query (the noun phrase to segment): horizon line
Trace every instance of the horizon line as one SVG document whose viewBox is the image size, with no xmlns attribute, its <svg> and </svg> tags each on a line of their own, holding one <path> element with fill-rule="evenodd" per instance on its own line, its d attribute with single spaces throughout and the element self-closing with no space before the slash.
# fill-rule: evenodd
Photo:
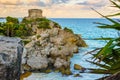
<svg viewBox="0 0 120 80">
<path fill-rule="evenodd" d="M 59 18 L 63 19 L 67 18 L 70 19 L 70 18 L 74 19 L 81 18 L 82 20 L 82 18 L 86 19 L 84 18 L 89 19 L 100 19 L 98 18 L 106 19 L 103 17 L 44 17 L 47 18 Z M 6 19 L 4 18 L 9 17 L 7 16 L 5 17 L 0 17 L 0 19 Z M 13 17 L 16 18 L 25 18 L 23 17 Z M 120 17 L 110 17 L 113 18 L 120 18 Z M 9 16 L 11 17 L 12 17 L 14 16 Z"/>
</svg>

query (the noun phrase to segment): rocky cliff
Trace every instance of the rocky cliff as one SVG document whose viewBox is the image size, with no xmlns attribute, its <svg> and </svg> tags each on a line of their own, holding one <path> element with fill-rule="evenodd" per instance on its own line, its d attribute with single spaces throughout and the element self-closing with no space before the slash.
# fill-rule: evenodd
<svg viewBox="0 0 120 80">
<path fill-rule="evenodd" d="M 22 22 L 25 23 L 26 25 L 26 26 L 31 27 L 33 32 L 36 34 L 31 37 L 29 37 L 30 41 L 25 47 L 26 49 L 26 54 L 23 55 L 23 69 L 29 71 L 34 71 L 38 70 L 43 71 L 45 72 L 49 70 L 49 71 L 53 70 L 62 72 L 64 74 L 71 74 L 70 67 L 70 59 L 73 55 L 73 54 L 78 52 L 80 46 L 81 47 L 85 47 L 86 45 L 86 44 L 83 39 L 82 39 L 80 35 L 75 34 L 69 29 L 68 28 L 62 29 L 61 26 L 60 26 L 54 22 L 45 18 L 38 18 L 34 19 L 33 17 L 29 17 L 32 21 L 28 23 L 26 24 L 25 21 L 26 23 L 25 17 Z M 31 12 L 33 13 L 37 12 L 35 11 L 36 12 Z M 33 14 L 28 14 L 31 15 Z M 37 17 L 36 15 L 35 17 Z"/>
<path fill-rule="evenodd" d="M 74 34 L 58 28 L 52 28 L 54 29 L 49 29 L 42 32 L 38 34 L 33 36 L 32 38 L 31 36 L 31 42 L 26 45 L 25 47 L 27 52 L 25 56 L 24 54 L 23 60 L 25 61 L 23 65 L 24 65 L 24 69 L 28 70 L 32 70 L 47 69 L 51 69 L 51 67 L 59 70 L 59 69 L 63 68 L 63 70 L 70 69 L 70 59 L 73 55 L 73 54 L 78 52 L 79 48 L 78 50 L 79 47 L 84 47 L 86 46 L 85 42 L 81 39 L 79 35 L 76 35 Z"/>
<path fill-rule="evenodd" d="M 15 38 L 5 37 L 0 36 L 0 80 L 20 80 L 21 66 L 21 56 L 22 58 L 23 48 L 24 48 L 22 42 L 23 41 L 19 38 Z"/>
<path fill-rule="evenodd" d="M 87 46 L 83 39 L 82 39 L 80 35 L 76 34 L 70 29 L 67 28 L 63 29 L 62 28 L 59 24 L 48 19 L 43 17 L 42 14 L 42 10 L 36 9 L 30 9 L 29 12 L 29 16 L 24 18 L 23 19 L 21 23 L 16 23 L 16 19 L 10 17 L 6 23 L 5 25 L 8 23 L 15 26 L 12 26 L 12 27 L 8 25 L 8 29 L 3 31 L 9 32 L 9 30 L 10 28 L 13 34 L 16 33 L 19 37 L 23 38 L 23 40 L 25 44 L 23 47 L 22 40 L 18 38 L 8 37 L 0 37 L 0 80 L 19 80 L 21 65 L 21 54 L 22 56 L 22 71 L 29 71 L 33 72 L 34 71 L 45 72 L 56 71 L 61 72 L 64 74 L 68 74 L 66 75 L 72 74 L 70 70 L 70 58 L 75 54 L 73 53 L 78 53 L 79 49 L 79 47 L 85 47 Z M 25 77 L 24 76 L 23 74 L 21 80 Z M 24 35 L 21 34 L 24 33 Z M 24 48 L 24 53 L 23 51 Z M 23 56 L 22 54 L 23 52 Z"/>
</svg>

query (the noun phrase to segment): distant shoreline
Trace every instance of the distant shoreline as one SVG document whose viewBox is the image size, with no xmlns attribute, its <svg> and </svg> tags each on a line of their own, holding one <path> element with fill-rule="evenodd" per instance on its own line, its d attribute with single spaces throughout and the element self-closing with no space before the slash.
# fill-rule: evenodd
<svg viewBox="0 0 120 80">
<path fill-rule="evenodd" d="M 0 17 L 0 19 L 5 19 L 7 17 Z"/>
</svg>

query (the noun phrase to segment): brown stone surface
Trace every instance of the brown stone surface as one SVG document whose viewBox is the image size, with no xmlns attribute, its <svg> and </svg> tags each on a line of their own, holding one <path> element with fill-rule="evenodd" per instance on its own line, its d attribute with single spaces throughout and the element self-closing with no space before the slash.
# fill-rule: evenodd
<svg viewBox="0 0 120 80">
<path fill-rule="evenodd" d="M 79 49 L 77 48 L 81 47 L 85 47 L 86 45 L 86 44 L 83 39 L 79 36 L 77 35 L 66 31 L 58 28 L 51 28 L 53 29 L 49 29 L 42 31 L 41 32 L 41 33 L 35 35 L 30 38 L 31 42 L 29 42 L 26 46 L 25 44 L 26 52 L 27 50 L 26 56 L 24 56 L 22 60 L 26 61 L 22 64 L 24 65 L 28 64 L 26 65 L 30 66 L 29 70 L 37 70 L 50 67 L 55 68 L 57 69 L 62 67 L 67 68 L 71 67 L 70 66 L 70 59 L 75 52 L 78 52 Z M 26 67 L 24 66 L 23 67 L 26 71 Z"/>
<path fill-rule="evenodd" d="M 27 18 L 26 16 L 26 19 L 34 19 L 39 18 L 43 18 L 42 14 L 42 10 L 40 9 L 29 9 L 28 14 L 29 14 Z"/>
</svg>

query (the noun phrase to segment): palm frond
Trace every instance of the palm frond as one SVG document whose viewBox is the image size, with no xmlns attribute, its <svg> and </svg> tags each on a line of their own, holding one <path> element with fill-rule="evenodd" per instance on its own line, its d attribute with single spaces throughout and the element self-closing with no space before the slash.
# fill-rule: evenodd
<svg viewBox="0 0 120 80">
<path fill-rule="evenodd" d="M 120 9 L 120 5 L 119 5 L 115 2 L 111 0 L 110 1 L 114 6 L 115 7 Z"/>
<path fill-rule="evenodd" d="M 114 14 L 105 16 L 108 17 L 119 16 L 120 16 L 120 13 L 116 13 Z"/>
<path fill-rule="evenodd" d="M 108 18 L 108 17 L 103 15 L 96 10 L 92 8 L 90 8 L 100 15 L 105 18 L 111 22 L 115 24 L 120 24 L 112 19 Z"/>
</svg>

